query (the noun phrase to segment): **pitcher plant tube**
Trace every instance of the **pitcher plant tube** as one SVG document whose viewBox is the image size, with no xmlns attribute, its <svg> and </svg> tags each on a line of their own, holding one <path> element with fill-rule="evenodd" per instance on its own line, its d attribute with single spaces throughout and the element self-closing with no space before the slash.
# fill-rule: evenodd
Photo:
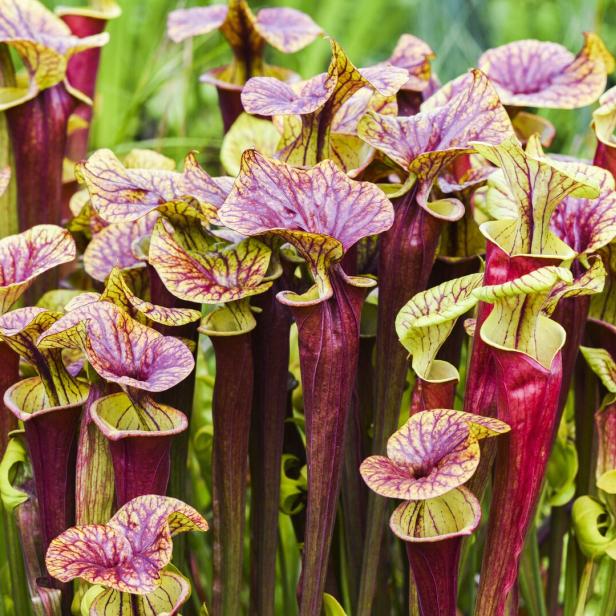
<svg viewBox="0 0 616 616">
<path fill-rule="evenodd" d="M 77 88 L 81 83 L 80 75 L 69 70 L 72 61 L 79 53 L 106 45 L 109 34 L 103 33 L 82 37 L 73 34 L 67 24 L 36 0 L 3 0 L 0 4 L 0 41 L 15 49 L 24 67 L 18 74 L 15 86 L 2 88 L 3 94 L 0 109 L 6 112 L 15 162 L 20 230 L 25 230 L 38 223 L 60 224 L 62 217 L 62 175 L 69 119 L 79 102 L 91 105 L 91 99 Z M 41 177 L 42 181 L 32 182 L 34 176 Z M 76 79 L 76 86 L 72 84 L 71 78 Z"/>
<path fill-rule="evenodd" d="M 461 218 L 464 213 L 463 205 L 453 198 L 430 197 L 439 172 L 459 156 L 473 151 L 472 140 L 482 138 L 498 143 L 512 132 L 511 123 L 492 86 L 482 72 L 474 70 L 457 79 L 432 96 L 417 115 L 406 117 L 391 117 L 368 112 L 359 123 L 359 136 L 388 157 L 395 166 L 404 185 L 400 192 L 405 193 L 394 200 L 395 218 L 392 228 L 380 238 L 378 270 L 379 274 L 379 302 L 376 353 L 376 408 L 374 426 L 373 453 L 383 453 L 388 436 L 395 430 L 406 380 L 407 364 L 404 350 L 399 344 L 395 329 L 395 318 L 405 302 L 427 285 L 438 244 L 441 229 L 444 224 Z M 385 516 L 385 501 L 370 493 L 358 614 L 370 613 L 375 590 L 378 559 Z"/>
<path fill-rule="evenodd" d="M 536 164 L 543 159 L 544 165 L 553 165 L 557 171 L 588 184 L 586 198 L 570 194 L 563 198 L 557 194 L 557 187 L 553 191 L 554 197 L 560 201 L 555 208 L 550 207 L 548 215 L 550 222 L 547 233 L 552 233 L 574 252 L 576 259 L 571 266 L 577 284 L 568 287 L 558 296 L 559 306 L 551 308 L 557 321 L 561 323 L 567 332 L 567 339 L 563 352 L 563 381 L 560 408 L 564 406 L 574 366 L 589 310 L 591 295 L 601 292 L 605 276 L 604 267 L 597 256 L 603 247 L 610 243 L 616 232 L 613 222 L 616 211 L 616 197 L 614 191 L 613 176 L 602 169 L 581 162 L 556 160 L 545 157 L 537 137 L 531 137 L 526 147 L 526 160 L 533 158 Z M 485 198 L 482 209 L 496 219 L 515 219 L 518 214 L 518 202 L 502 172 L 497 172 L 489 178 L 485 190 Z M 524 155 L 517 149 L 515 156 L 522 162 Z M 566 257 L 566 248 L 562 245 L 561 254 Z M 539 206 L 539 200 L 535 197 L 535 207 Z"/>
<path fill-rule="evenodd" d="M 251 335 L 256 323 L 248 301 L 251 296 L 265 292 L 273 284 L 266 280 L 271 252 L 266 245 L 254 239 L 245 239 L 236 244 L 226 244 L 204 252 L 190 251 L 174 237 L 173 226 L 161 219 L 155 227 L 150 243 L 149 260 L 168 290 L 181 299 L 220 306 L 202 320 L 200 331 L 211 338 L 216 358 L 216 378 L 213 399 L 214 446 L 213 459 L 213 494 L 215 527 L 215 574 L 213 608 L 222 614 L 238 613 L 242 576 L 245 498 L 254 375 Z"/>
<path fill-rule="evenodd" d="M 6 313 L 28 289 L 37 277 L 50 269 L 71 261 L 76 257 L 76 249 L 74 241 L 67 231 L 52 225 L 38 225 L 22 233 L 6 237 L 0 240 L 0 315 Z M 0 395 L 4 396 L 5 391 L 18 380 L 18 356 L 6 343 L 0 342 L 0 362 L 3 368 L 0 378 Z M 8 434 L 16 425 L 13 415 L 4 407 L 0 416 L 0 452 L 3 453 L 8 441 Z"/>
<path fill-rule="evenodd" d="M 360 471 L 369 488 L 384 497 L 404 500 L 391 516 L 390 525 L 393 532 L 406 542 L 407 554 L 417 589 L 421 616 L 439 614 L 450 616 L 456 615 L 457 579 L 462 537 L 472 533 L 479 523 L 481 510 L 478 500 L 463 484 L 471 477 L 478 465 L 480 457 L 479 440 L 508 432 L 510 427 L 498 420 L 453 410 L 438 408 L 418 411 L 396 432 L 388 439 L 386 456 L 372 456 L 363 461 Z"/>
<path fill-rule="evenodd" d="M 194 360 L 191 352 L 183 342 L 170 336 L 164 336 L 152 328 L 142 325 L 119 307 L 94 295 L 73 303 L 75 307 L 45 332 L 39 343 L 42 347 L 51 348 L 59 346 L 82 348 L 90 365 L 102 379 L 120 387 L 123 391 L 109 394 L 94 401 L 89 409 L 93 421 L 109 442 L 115 477 L 116 501 L 120 506 L 132 498 L 147 493 L 165 494 L 170 470 L 170 449 L 172 437 L 185 429 L 188 422 L 183 413 L 169 406 L 155 402 L 149 393 L 165 391 L 188 376 L 194 368 Z"/>
<path fill-rule="evenodd" d="M 276 295 L 294 283 L 293 274 L 296 259 L 289 259 L 276 243 L 272 242 L 272 262 L 279 261 L 282 274 L 272 273 L 276 276 L 271 287 L 264 293 L 255 296 L 254 302 L 259 311 L 255 314 L 256 326 L 252 333 L 254 380 L 252 419 L 250 431 L 251 529 L 251 602 L 262 616 L 275 616 L 276 565 L 278 548 L 281 471 L 286 417 L 288 405 L 289 391 L 290 331 L 292 318 L 289 308 L 277 300 Z"/>
<path fill-rule="evenodd" d="M 344 432 L 354 384 L 357 364 L 361 305 L 368 289 L 375 285 L 370 278 L 346 276 L 339 263 L 347 250 L 363 237 L 380 233 L 390 227 L 393 217 L 391 203 L 375 185 L 351 180 L 331 161 L 325 161 L 308 170 L 296 169 L 285 163 L 265 158 L 252 149 L 243 154 L 241 171 L 232 190 L 219 213 L 222 222 L 235 231 L 248 235 L 275 234 L 292 244 L 306 261 L 314 280 L 314 286 L 301 296 L 289 291 L 279 293 L 278 299 L 290 307 L 298 327 L 300 360 L 306 422 L 308 478 L 308 504 L 300 590 L 300 613 L 305 616 L 320 614 L 341 473 Z"/>
<path fill-rule="evenodd" d="M 517 139 L 511 138 L 496 147 L 476 144 L 480 153 L 500 168 L 489 180 L 485 200 L 489 209 L 493 208 L 491 218 L 480 226 L 481 233 L 487 238 L 485 285 L 505 283 L 545 265 L 557 265 L 576 256 L 575 251 L 553 233 L 550 222 L 559 203 L 568 196 L 585 199 L 596 198 L 599 193 L 598 187 L 589 180 L 588 176 L 544 157 L 537 139 L 532 139 L 524 152 Z M 480 337 L 474 337 L 469 376 L 465 396 L 465 407 L 487 415 L 494 413 L 494 383 L 489 377 L 489 353 Z M 479 303 L 476 326 L 481 327 L 491 308 L 483 303 Z"/>
<path fill-rule="evenodd" d="M 489 348 L 494 372 L 497 416 L 511 426 L 511 433 L 498 444 L 487 540 L 484 555 L 477 607 L 477 614 L 487 609 L 496 614 L 504 613 L 508 595 L 516 581 L 520 555 L 539 494 L 555 433 L 562 376 L 561 352 L 566 335 L 562 327 L 542 314 L 542 308 L 557 283 L 573 281 L 568 269 L 547 266 L 500 285 L 484 286 L 474 292 L 480 300 L 494 303 L 494 308 L 477 333 Z M 507 556 L 496 549 L 497 536 L 507 544 Z M 521 502 L 514 514 L 510 505 L 511 501 Z M 501 580 L 497 588 L 493 587 L 496 579 Z"/>
<path fill-rule="evenodd" d="M 24 423 L 25 437 L 33 470 L 35 489 L 38 505 L 42 548 L 46 549 L 52 539 L 74 523 L 75 501 L 75 470 L 77 435 L 82 407 L 88 396 L 88 384 L 71 376 L 65 366 L 61 349 L 42 350 L 37 345 L 38 337 L 62 315 L 39 307 L 25 307 L 13 310 L 0 317 L 0 336 L 3 342 L 33 367 L 38 375 L 21 380 L 9 387 L 4 394 L 4 404 L 13 415 Z M 70 588 L 66 587 L 62 589 L 63 605 L 69 605 L 71 596 Z"/>
</svg>

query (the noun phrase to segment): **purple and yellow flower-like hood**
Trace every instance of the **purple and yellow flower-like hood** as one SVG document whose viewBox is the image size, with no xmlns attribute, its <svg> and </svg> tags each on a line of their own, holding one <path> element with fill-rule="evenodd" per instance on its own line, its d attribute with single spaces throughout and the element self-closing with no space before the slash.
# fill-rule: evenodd
<svg viewBox="0 0 616 616">
<path fill-rule="evenodd" d="M 534 40 L 525 40 L 517 41 L 486 51 L 479 60 L 478 67 L 486 73 L 495 86 L 503 103 L 509 106 L 572 109 L 592 104 L 604 91 L 607 80 L 607 75 L 613 71 L 615 66 L 613 58 L 598 35 L 591 33 L 585 33 L 583 47 L 576 56 L 559 44 Z"/>
<path fill-rule="evenodd" d="M 220 219 L 234 231 L 247 235 L 276 234 L 294 245 L 307 262 L 313 275 L 320 301 L 331 297 L 332 291 L 328 271 L 341 260 L 345 252 L 363 237 L 379 233 L 389 228 L 393 220 L 393 212 L 391 204 L 382 191 L 371 183 L 351 181 L 332 161 L 325 161 L 308 170 L 295 168 L 285 163 L 266 158 L 254 150 L 247 150 L 242 157 L 242 168 L 233 188 L 219 213 Z"/>
<path fill-rule="evenodd" d="M 29 287 L 39 275 L 52 268 L 71 261 L 76 257 L 76 249 L 75 244 L 69 232 L 59 227 L 52 225 L 38 225 L 22 233 L 0 239 L 0 313 L 6 312 Z"/>
<path fill-rule="evenodd" d="M 309 16 L 297 10 L 289 8 L 275 8 L 263 9 L 254 14 L 245 0 L 230 0 L 228 6 L 220 5 L 177 10 L 169 13 L 167 29 L 169 37 L 175 42 L 180 42 L 189 38 L 219 30 L 229 44 L 234 54 L 234 61 L 216 74 L 217 80 L 240 86 L 252 76 L 265 74 L 274 67 L 268 67 L 263 60 L 263 49 L 266 43 L 284 53 L 292 53 L 301 50 L 323 32 Z"/>
<path fill-rule="evenodd" d="M 256 77 L 248 81 L 242 93 L 242 103 L 248 113 L 273 116 L 281 128 L 278 157 L 293 165 L 308 166 L 327 159 L 334 160 L 342 169 L 353 169 L 361 165 L 355 149 L 361 149 L 361 140 L 353 139 L 357 124 L 357 116 L 371 106 L 372 95 L 378 95 L 381 102 L 376 104 L 377 110 L 383 106 L 391 112 L 391 106 L 388 102 L 409 79 L 409 71 L 389 63 L 362 69 L 356 68 L 336 41 L 331 40 L 332 56 L 328 71 L 305 81 L 289 84 L 273 77 Z"/>
<path fill-rule="evenodd" d="M 126 504 L 105 524 L 79 526 L 69 529 L 53 540 L 47 552 L 46 561 L 49 573 L 64 583 L 78 578 L 122 592 L 137 594 L 146 594 L 156 590 L 161 584 L 161 572 L 170 563 L 172 555 L 172 538 L 179 533 L 195 530 L 208 531 L 208 525 L 204 518 L 193 508 L 174 498 L 154 495 L 146 495 L 136 498 Z"/>
<path fill-rule="evenodd" d="M 98 294 L 83 294 L 69 304 L 67 313 L 43 333 L 38 344 L 43 348 L 63 347 L 68 348 L 83 348 L 89 362 L 102 378 L 126 388 L 152 392 L 164 391 L 186 378 L 194 367 L 194 359 L 189 349 L 182 341 L 170 336 L 165 336 L 133 319 L 123 310 L 108 301 L 100 301 Z"/>
<path fill-rule="evenodd" d="M 22 104 L 36 97 L 39 92 L 63 82 L 69 92 L 85 102 L 92 103 L 88 96 L 72 86 L 67 77 L 67 71 L 70 59 L 76 54 L 88 49 L 100 47 L 107 43 L 110 35 L 103 33 L 82 38 L 73 35 L 67 24 L 35 0 L 1 0 L 0 5 L 0 41 L 14 48 L 21 58 L 25 69 L 25 79 L 19 79 L 17 88 L 6 88 L 0 109 L 4 110 Z"/>
<path fill-rule="evenodd" d="M 387 447 L 387 456 L 371 456 L 362 463 L 360 470 L 363 478 L 371 489 L 382 496 L 407 500 L 424 500 L 438 497 L 461 486 L 472 476 L 478 465 L 480 456 L 479 440 L 507 432 L 510 428 L 503 422 L 495 419 L 448 409 L 437 409 L 429 411 L 422 411 L 412 416 L 403 427 L 390 437 Z"/>
</svg>

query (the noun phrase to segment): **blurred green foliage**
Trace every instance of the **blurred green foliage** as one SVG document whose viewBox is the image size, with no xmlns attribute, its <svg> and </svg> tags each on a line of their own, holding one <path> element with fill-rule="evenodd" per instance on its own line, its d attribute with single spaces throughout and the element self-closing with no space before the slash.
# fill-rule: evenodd
<svg viewBox="0 0 616 616">
<path fill-rule="evenodd" d="M 143 147 L 153 147 L 179 159 L 190 148 L 199 149 L 206 164 L 215 170 L 218 163 L 217 153 L 221 137 L 221 125 L 213 87 L 199 84 L 198 77 L 205 69 L 225 63 L 230 55 L 222 38 L 215 33 L 177 46 L 167 39 L 165 33 L 166 14 L 175 8 L 205 4 L 194 0 L 118 0 L 123 9 L 122 17 L 110 24 L 111 42 L 103 51 L 91 147 L 111 147 L 125 153 L 138 142 Z M 401 33 L 408 32 L 425 39 L 438 54 L 433 67 L 442 81 L 449 80 L 473 66 L 484 49 L 522 38 L 535 38 L 560 42 L 576 53 L 582 45 L 582 31 L 594 30 L 603 37 L 612 53 L 616 53 L 616 0 L 252 0 L 252 8 L 277 5 L 291 6 L 309 13 L 327 32 L 339 40 L 353 61 L 360 67 L 387 58 Z M 559 129 L 554 149 L 574 155 L 589 156 L 593 145 L 588 131 L 591 109 L 548 113 Z M 273 59 L 307 77 L 326 69 L 330 49 L 324 41 L 318 41 L 298 54 L 281 58 L 273 54 Z M 48 5 L 82 4 L 84 0 L 46 0 Z"/>
</svg>

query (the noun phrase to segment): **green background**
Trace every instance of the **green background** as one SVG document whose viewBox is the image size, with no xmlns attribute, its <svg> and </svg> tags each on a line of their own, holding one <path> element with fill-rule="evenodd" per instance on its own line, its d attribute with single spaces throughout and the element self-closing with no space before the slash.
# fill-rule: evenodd
<svg viewBox="0 0 616 616">
<path fill-rule="evenodd" d="M 199 84 L 198 77 L 205 69 L 225 63 L 229 58 L 229 51 L 217 32 L 177 46 L 167 39 L 165 33 L 166 14 L 176 8 L 205 3 L 170 0 L 120 0 L 124 15 L 109 25 L 112 42 L 103 50 L 92 147 L 112 147 L 122 154 L 138 143 L 145 147 L 153 147 L 180 159 L 187 149 L 198 148 L 208 166 L 216 167 L 221 131 L 215 92 L 212 87 Z M 521 38 L 535 38 L 560 42 L 576 53 L 582 45 L 582 31 L 594 30 L 603 37 L 612 53 L 616 53 L 616 0 L 269 0 L 250 3 L 253 8 L 278 5 L 291 6 L 307 12 L 330 34 L 338 39 L 356 65 L 364 66 L 387 58 L 401 33 L 408 32 L 425 39 L 437 54 L 433 67 L 443 83 L 473 66 L 484 49 Z M 559 130 L 554 149 L 581 156 L 590 155 L 592 144 L 588 131 L 591 109 L 549 113 Z M 326 69 L 330 47 L 323 41 L 317 41 L 298 54 L 282 57 L 272 53 L 271 60 L 294 69 L 306 78 Z M 49 6 L 67 3 L 47 0 Z"/>
</svg>

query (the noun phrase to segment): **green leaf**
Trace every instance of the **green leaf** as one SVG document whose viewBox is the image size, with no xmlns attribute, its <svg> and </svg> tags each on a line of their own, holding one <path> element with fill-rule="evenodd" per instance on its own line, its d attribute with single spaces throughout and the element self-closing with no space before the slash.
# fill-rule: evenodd
<svg viewBox="0 0 616 616">
<path fill-rule="evenodd" d="M 494 304 L 494 308 L 483 324 L 480 333 L 482 340 L 488 344 L 495 347 L 525 353 L 549 369 L 554 357 L 565 341 L 565 333 L 562 327 L 542 314 L 543 307 L 555 284 L 562 281 L 570 284 L 573 280 L 571 272 L 567 269 L 553 266 L 540 268 L 511 281 L 498 285 L 490 285 L 478 288 L 474 292 L 477 299 Z"/>
<path fill-rule="evenodd" d="M 71 289 L 53 289 L 43 294 L 36 304 L 37 307 L 40 307 L 50 311 L 59 312 L 63 311 L 68 303 L 73 299 L 81 294 L 81 290 Z"/>
<path fill-rule="evenodd" d="M 550 228 L 550 222 L 557 205 L 568 195 L 595 199 L 599 194 L 599 189 L 586 178 L 579 175 L 572 175 L 570 169 L 544 157 L 537 140 L 531 140 L 525 152 L 514 136 L 495 146 L 479 142 L 473 144 L 478 153 L 501 169 L 505 184 L 505 194 L 509 194 L 509 216 L 482 224 L 480 228 L 485 236 L 510 255 L 524 254 L 545 255 L 549 254 L 565 259 L 573 257 L 575 253 L 563 241 L 556 237 Z M 504 192 L 500 191 L 498 208 L 503 209 L 502 197 Z"/>
<path fill-rule="evenodd" d="M 412 356 L 412 368 L 422 380 L 435 382 L 457 378 L 457 370 L 451 365 L 448 370 L 444 362 L 435 361 L 436 355 L 455 325 L 457 319 L 473 307 L 478 301 L 473 292 L 480 286 L 483 280 L 483 274 L 474 274 L 446 282 L 414 296 L 399 312 L 395 324 L 397 334 L 402 344 Z"/>
<path fill-rule="evenodd" d="M 574 496 L 576 487 L 575 482 L 578 470 L 578 458 L 575 440 L 568 435 L 566 428 L 562 435 L 560 429 L 549 459 L 547 468 L 548 498 L 551 506 L 565 506 Z M 566 419 L 562 420 L 566 425 Z"/>
<path fill-rule="evenodd" d="M 220 153 L 221 163 L 228 174 L 235 177 L 239 174 L 243 152 L 248 149 L 255 149 L 268 156 L 273 156 L 280 138 L 280 134 L 271 121 L 258 118 L 243 112 L 234 123 L 224 137 Z"/>
<path fill-rule="evenodd" d="M 25 444 L 20 435 L 14 435 L 9 441 L 4 455 L 0 464 L 0 497 L 6 510 L 11 512 L 18 506 L 29 499 L 29 494 L 16 486 L 20 483 L 18 479 L 23 473 L 28 461 L 28 457 Z"/>
<path fill-rule="evenodd" d="M 605 492 L 609 494 L 616 494 L 616 469 L 612 469 L 602 474 L 597 480 L 597 487 Z"/>
<path fill-rule="evenodd" d="M 616 126 L 616 87 L 612 87 L 604 93 L 599 100 L 600 105 L 593 113 L 593 127 L 598 141 L 607 148 L 613 150 L 615 146 L 614 139 L 614 133 Z"/>
<path fill-rule="evenodd" d="M 335 597 L 327 593 L 324 593 L 323 598 L 323 608 L 324 616 L 347 616 L 343 608 L 340 604 Z"/>
<path fill-rule="evenodd" d="M 592 370 L 610 394 L 616 394 L 616 363 L 607 349 L 599 348 L 595 348 L 580 346 L 580 350 L 586 361 Z"/>
<path fill-rule="evenodd" d="M 612 324 L 616 324 L 616 285 L 610 283 L 606 285 L 603 293 L 597 294 L 592 297 L 590 306 L 589 317 Z M 613 241 L 599 250 L 598 253 L 607 271 L 607 277 L 608 281 L 613 281 L 616 277 L 616 242 Z"/>
<path fill-rule="evenodd" d="M 543 307 L 543 311 L 546 315 L 550 316 L 556 308 L 559 301 L 565 298 L 599 294 L 603 291 L 606 279 L 606 272 L 601 259 L 592 255 L 590 259 L 591 263 L 590 267 L 582 272 L 583 273 L 571 282 L 567 280 L 558 282 L 554 285 Z"/>
<path fill-rule="evenodd" d="M 581 550 L 589 558 L 597 558 L 605 554 L 608 548 L 614 549 L 616 542 L 616 528 L 610 520 L 610 515 L 604 504 L 597 500 L 588 496 L 582 496 L 574 502 L 572 510 L 572 520 L 577 540 Z"/>
</svg>

